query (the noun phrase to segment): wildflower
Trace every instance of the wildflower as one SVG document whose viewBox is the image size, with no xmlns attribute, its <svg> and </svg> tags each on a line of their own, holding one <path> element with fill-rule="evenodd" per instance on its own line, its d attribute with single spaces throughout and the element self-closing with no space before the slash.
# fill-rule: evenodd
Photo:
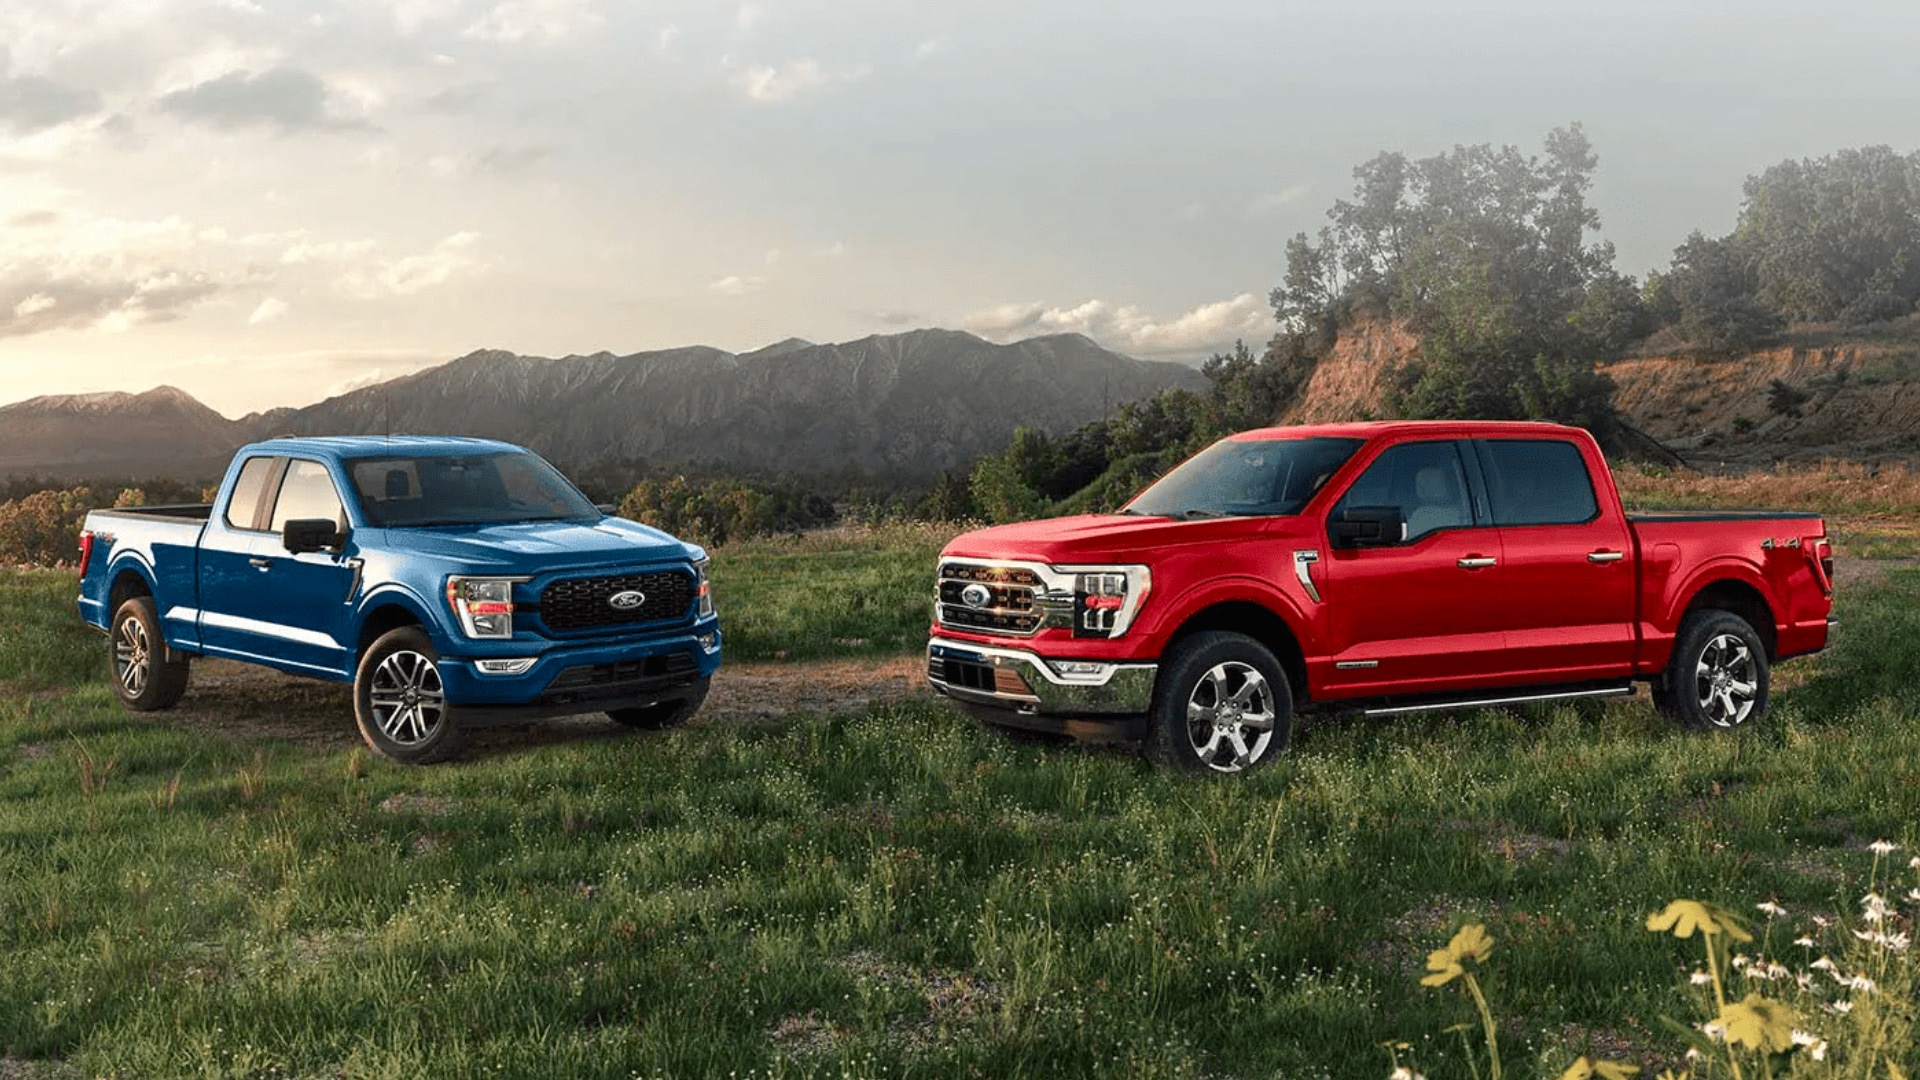
<svg viewBox="0 0 1920 1080">
<path fill-rule="evenodd" d="M 1852 1007 L 1852 1001 L 1840 1001 L 1831 1003 L 1826 1006 L 1829 1012 L 1838 1015 L 1844 1015 L 1850 1012 Z"/>
<path fill-rule="evenodd" d="M 1700 1026 L 1702 1031 L 1713 1042 L 1726 1042 L 1727 1030 L 1723 1024 L 1715 1021 L 1710 1021 Z"/>
<path fill-rule="evenodd" d="M 1811 992 L 1813 984 L 1812 976 L 1807 973 L 1799 973 L 1795 975 L 1795 981 L 1797 985 L 1802 991 Z"/>
<path fill-rule="evenodd" d="M 1912 869 L 1920 870 L 1920 854 L 1910 859 L 1909 866 Z"/>
<path fill-rule="evenodd" d="M 1812 949 L 1815 945 L 1814 940 L 1809 936 L 1803 936 L 1792 941 L 1794 945 Z"/>
<path fill-rule="evenodd" d="M 1716 905 L 1693 900 L 1679 899 L 1672 901 L 1664 910 L 1648 917 L 1647 928 L 1654 932 L 1671 932 L 1677 939 L 1691 937 L 1696 930 L 1709 936 L 1724 933 L 1732 940 L 1744 942 L 1753 940 L 1732 913 Z"/>
<path fill-rule="evenodd" d="M 1736 954 L 1732 959 L 1731 963 L 1733 968 L 1737 970 L 1744 969 L 1752 961 L 1744 954 Z"/>
<path fill-rule="evenodd" d="M 1767 1054 L 1782 1051 L 1791 1047 L 1791 1032 L 1797 1018 L 1790 1006 L 1750 993 L 1741 1002 L 1726 1006 L 1716 1022 L 1723 1028 L 1725 1041 L 1732 1045 L 1743 1045 Z"/>
<path fill-rule="evenodd" d="M 1689 975 L 1690 984 L 1696 986 L 1706 985 L 1712 983 L 1712 977 L 1709 973 L 1700 970 L 1696 970 Z"/>
<path fill-rule="evenodd" d="M 1837 970 L 1835 963 L 1829 958 L 1824 955 L 1811 963 L 1810 967 L 1815 970 L 1823 970 L 1831 972 Z"/>
<path fill-rule="evenodd" d="M 1884 840 L 1877 840 L 1868 845 L 1869 850 L 1878 856 L 1886 856 L 1898 849 L 1900 845 Z"/>
<path fill-rule="evenodd" d="M 1911 902 L 1920 903 L 1920 888 L 1914 888 L 1909 890 L 1905 898 Z"/>
<path fill-rule="evenodd" d="M 1851 990 L 1868 993 L 1873 993 L 1877 988 L 1877 984 L 1865 975 L 1861 974 L 1853 977 L 1847 984 Z"/>
<path fill-rule="evenodd" d="M 1817 914 L 1811 916 L 1813 922 L 1818 929 L 1825 929 L 1831 925 L 1831 920 Z"/>
<path fill-rule="evenodd" d="M 1757 910 L 1771 918 L 1782 917 L 1788 913 L 1785 908 L 1771 901 L 1755 904 Z"/>
<path fill-rule="evenodd" d="M 1870 892 L 1862 897 L 1863 918 L 1875 923 L 1881 923 L 1892 911 L 1881 894 Z"/>
<path fill-rule="evenodd" d="M 1785 979 L 1790 975 L 1789 969 L 1776 962 L 1770 961 L 1765 964 L 1766 979 L 1772 980 Z"/>
<path fill-rule="evenodd" d="M 1424 1075 L 1407 1066 L 1399 1066 L 1390 1075 L 1389 1080 L 1426 1080 Z"/>
<path fill-rule="evenodd" d="M 1791 1038 L 1793 1046 L 1806 1048 L 1814 1061 L 1824 1061 L 1828 1049 L 1828 1045 L 1825 1040 L 1819 1038 L 1811 1033 L 1796 1029 L 1791 1032 Z"/>
<path fill-rule="evenodd" d="M 1485 961 L 1493 946 L 1493 940 L 1486 934 L 1484 925 L 1475 923 L 1462 928 L 1444 948 L 1431 953 L 1427 962 L 1428 974 L 1421 979 L 1421 985 L 1432 987 L 1442 986 L 1465 974 L 1464 961 L 1470 958 L 1477 963 Z"/>
</svg>

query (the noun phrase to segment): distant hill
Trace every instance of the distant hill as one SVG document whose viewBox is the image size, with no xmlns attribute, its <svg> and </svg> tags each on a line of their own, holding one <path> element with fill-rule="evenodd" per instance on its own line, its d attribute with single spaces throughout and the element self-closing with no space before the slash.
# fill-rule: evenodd
<svg viewBox="0 0 1920 1080">
<path fill-rule="evenodd" d="M 236 445 L 275 434 L 456 434 L 499 438 L 525 445 L 566 466 L 632 461 L 793 473 L 857 472 L 880 478 L 920 481 L 1004 447 L 1016 427 L 1031 426 L 1057 434 L 1169 387 L 1200 388 L 1205 377 L 1186 365 L 1139 361 L 1104 349 L 1082 335 L 1053 335 L 1002 346 L 953 330 L 923 330 L 822 346 L 793 338 L 744 355 L 698 346 L 615 357 L 609 353 L 551 359 L 482 350 L 434 368 L 300 408 L 282 408 L 230 422 L 178 390 L 37 399 L 0 409 L 0 474 L 195 477 L 216 473 Z"/>
</svg>

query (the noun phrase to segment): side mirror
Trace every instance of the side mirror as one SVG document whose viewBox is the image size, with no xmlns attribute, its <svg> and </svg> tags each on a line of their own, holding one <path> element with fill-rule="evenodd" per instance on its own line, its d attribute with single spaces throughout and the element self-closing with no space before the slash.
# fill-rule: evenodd
<svg viewBox="0 0 1920 1080">
<path fill-rule="evenodd" d="M 1406 522 L 1399 508 L 1390 506 L 1347 507 L 1331 525 L 1331 539 L 1334 547 L 1357 548 L 1394 545 L 1403 542 L 1406 536 Z"/>
<path fill-rule="evenodd" d="M 597 503 L 594 508 L 604 515 L 609 516 L 615 516 L 618 511 L 617 505 L 609 503 Z"/>
<path fill-rule="evenodd" d="M 297 519 L 286 521 L 282 533 L 282 544 L 289 553 L 296 554 L 329 550 L 338 551 L 345 543 L 346 534 L 337 529 L 334 521 L 323 519 Z"/>
</svg>

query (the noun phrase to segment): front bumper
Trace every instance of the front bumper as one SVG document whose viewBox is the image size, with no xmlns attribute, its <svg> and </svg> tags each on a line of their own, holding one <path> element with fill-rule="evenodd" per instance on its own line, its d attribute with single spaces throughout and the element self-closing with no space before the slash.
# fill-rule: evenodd
<svg viewBox="0 0 1920 1080">
<path fill-rule="evenodd" d="M 721 637 L 715 621 L 708 619 L 678 634 L 638 640 L 551 644 L 531 656 L 533 664 L 526 672 L 510 675 L 481 674 L 476 665 L 477 659 L 501 660 L 499 655 L 441 658 L 438 665 L 448 701 L 467 719 L 519 720 L 579 714 L 688 698 L 699 692 L 721 663 Z"/>
<path fill-rule="evenodd" d="M 1147 712 L 1151 704 L 1158 664 L 1130 662 L 1092 662 L 1091 670 L 1064 673 L 1039 655 L 1021 650 L 990 647 L 935 637 L 928 646 L 928 680 L 934 691 L 971 705 L 995 707 L 1026 717 L 1136 716 Z M 1080 664 L 1084 661 L 1059 661 Z"/>
</svg>

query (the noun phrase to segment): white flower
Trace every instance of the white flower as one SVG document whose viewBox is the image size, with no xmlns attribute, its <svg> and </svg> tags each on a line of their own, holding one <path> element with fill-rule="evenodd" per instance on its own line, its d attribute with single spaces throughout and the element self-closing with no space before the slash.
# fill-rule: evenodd
<svg viewBox="0 0 1920 1080">
<path fill-rule="evenodd" d="M 1719 1023 L 1710 1021 L 1701 1026 L 1702 1032 L 1711 1040 L 1717 1042 L 1726 1042 L 1726 1028 Z"/>
<path fill-rule="evenodd" d="M 1851 1011 L 1852 1005 L 1851 1001 L 1841 1001 L 1828 1004 L 1826 1008 L 1832 1013 L 1840 1015 L 1845 1015 Z"/>
<path fill-rule="evenodd" d="M 1909 867 L 1913 869 L 1920 870 L 1920 854 L 1910 859 Z"/>
<path fill-rule="evenodd" d="M 1824 955 L 1811 963 L 1810 967 L 1815 970 L 1836 971 L 1836 964 L 1830 959 Z"/>
<path fill-rule="evenodd" d="M 1426 1080 L 1425 1076 L 1406 1066 L 1400 1066 L 1394 1070 L 1388 1080 Z"/>
<path fill-rule="evenodd" d="M 1852 990 L 1871 993 L 1878 989 L 1873 980 L 1864 975 L 1856 975 L 1847 983 Z"/>
<path fill-rule="evenodd" d="M 1877 840 L 1868 845 L 1869 850 L 1878 856 L 1886 856 L 1898 849 L 1900 845 L 1884 840 Z"/>
<path fill-rule="evenodd" d="M 1807 973 L 1800 973 L 1795 976 L 1796 985 L 1803 991 L 1811 992 L 1813 984 L 1812 976 Z"/>
<path fill-rule="evenodd" d="M 1766 975 L 1769 980 L 1784 979 L 1790 975 L 1790 971 L 1783 965 L 1776 962 L 1769 961 L 1766 966 Z"/>
<path fill-rule="evenodd" d="M 1862 897 L 1863 918 L 1875 923 L 1881 922 L 1891 913 L 1891 909 L 1887 904 L 1884 897 L 1874 892 L 1870 892 Z"/>
<path fill-rule="evenodd" d="M 1807 948 L 1811 948 L 1815 946 L 1814 940 L 1809 936 L 1803 936 L 1792 941 L 1794 945 Z"/>
<path fill-rule="evenodd" d="M 1831 920 L 1817 914 L 1810 917 L 1817 928 L 1824 929 L 1831 925 Z"/>
<path fill-rule="evenodd" d="M 1790 1032 L 1793 1046 L 1808 1048 L 1811 1057 L 1816 1061 L 1824 1060 L 1828 1047 L 1826 1042 L 1811 1033 L 1795 1029 Z"/>
<path fill-rule="evenodd" d="M 1785 908 L 1773 902 L 1769 901 L 1756 904 L 1756 909 L 1765 914 L 1771 918 L 1784 916 L 1788 913 Z"/>
<path fill-rule="evenodd" d="M 1752 961 L 1744 954 L 1737 954 L 1732 958 L 1731 965 L 1736 970 L 1743 969 Z"/>
<path fill-rule="evenodd" d="M 1698 986 L 1710 984 L 1712 981 L 1712 976 L 1705 971 L 1695 970 L 1689 977 L 1691 985 Z"/>
<path fill-rule="evenodd" d="M 1909 890 L 1906 895 L 1906 899 L 1911 902 L 1920 903 L 1920 888 L 1914 888 Z"/>
</svg>

